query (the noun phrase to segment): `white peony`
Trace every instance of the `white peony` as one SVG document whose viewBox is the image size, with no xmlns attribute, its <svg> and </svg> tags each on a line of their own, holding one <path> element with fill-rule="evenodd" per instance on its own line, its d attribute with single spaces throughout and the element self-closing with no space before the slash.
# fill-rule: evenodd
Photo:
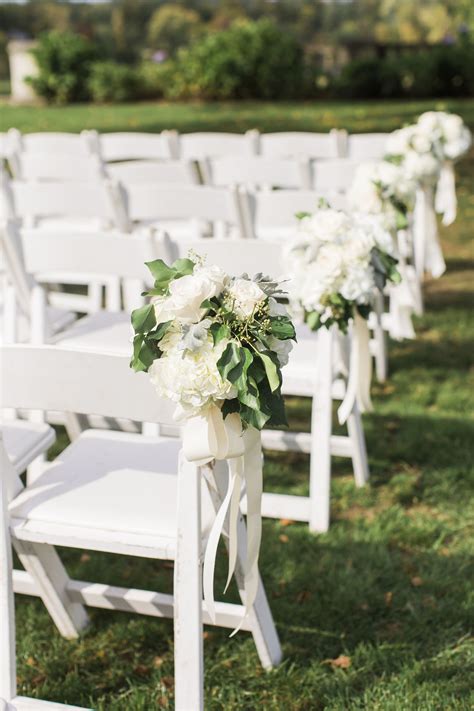
<svg viewBox="0 0 474 711">
<path fill-rule="evenodd" d="M 321 208 L 312 215 L 304 218 L 299 221 L 299 231 L 313 240 L 317 240 L 321 242 L 339 242 L 350 228 L 350 221 L 348 217 L 344 212 L 330 208 Z"/>
<path fill-rule="evenodd" d="M 159 396 L 169 399 L 176 403 L 178 407 L 175 413 L 175 418 L 179 420 L 196 415 L 205 407 L 214 401 L 235 397 L 235 390 L 229 381 L 222 379 L 217 367 L 217 363 L 228 342 L 224 340 L 214 347 L 211 336 L 200 349 L 195 351 L 184 351 L 177 348 L 171 348 L 160 358 L 154 361 L 149 370 L 151 380 Z"/>
<path fill-rule="evenodd" d="M 227 288 L 227 292 L 233 300 L 233 309 L 238 317 L 241 319 L 249 318 L 254 312 L 257 305 L 266 299 L 266 295 L 256 283 L 247 279 L 237 278 Z"/>
<path fill-rule="evenodd" d="M 421 154 L 411 150 L 406 153 L 403 164 L 403 168 L 406 176 L 409 180 L 414 180 L 423 183 L 434 183 L 439 176 L 440 164 L 438 160 L 430 153 L 425 153 Z"/>
<path fill-rule="evenodd" d="M 217 277 L 212 268 L 200 268 L 193 274 L 181 277 L 170 282 L 168 296 L 160 296 L 153 299 L 157 323 L 161 323 L 175 319 L 187 324 L 196 323 L 201 319 L 206 311 L 200 307 L 204 301 L 220 294 L 224 283 Z"/>
</svg>

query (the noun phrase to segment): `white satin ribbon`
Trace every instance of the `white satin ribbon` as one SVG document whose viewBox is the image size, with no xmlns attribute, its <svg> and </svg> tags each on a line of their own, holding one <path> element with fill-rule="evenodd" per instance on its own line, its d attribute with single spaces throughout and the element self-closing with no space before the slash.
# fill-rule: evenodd
<svg viewBox="0 0 474 711">
<path fill-rule="evenodd" d="M 435 209 L 437 213 L 443 215 L 442 220 L 443 225 L 448 226 L 455 221 L 457 212 L 457 202 L 455 184 L 455 175 L 453 161 L 445 161 L 441 169 L 436 191 L 435 202 Z"/>
<path fill-rule="evenodd" d="M 434 207 L 433 188 L 429 186 L 422 186 L 417 191 L 413 220 L 414 261 L 419 280 L 425 271 L 429 271 L 434 278 L 440 277 L 444 272 L 446 268 L 438 236 L 436 215 Z"/>
<path fill-rule="evenodd" d="M 396 340 L 411 339 L 415 338 L 416 336 L 412 322 L 412 314 L 422 315 L 422 298 L 420 285 L 414 267 L 399 261 L 397 268 L 401 276 L 401 282 L 396 285 L 392 285 L 389 290 L 389 317 L 388 330 L 391 337 Z"/>
<path fill-rule="evenodd" d="M 225 521 L 228 514 L 228 545 L 229 553 L 228 574 L 225 591 L 231 581 L 237 561 L 238 547 L 238 525 L 242 484 L 245 483 L 247 502 L 247 554 L 244 569 L 245 612 L 240 624 L 231 636 L 239 630 L 242 623 L 250 611 L 257 595 L 259 580 L 258 561 L 261 538 L 261 501 L 263 485 L 263 470 L 260 432 L 253 428 L 242 430 L 240 417 L 236 414 L 228 415 L 224 420 L 221 410 L 212 404 L 202 415 L 191 418 L 186 422 L 183 433 L 183 451 L 186 458 L 200 466 L 216 459 L 228 459 L 229 473 L 228 489 L 219 509 L 210 532 L 205 552 L 203 570 L 203 590 L 205 603 L 211 619 L 215 623 L 214 575 L 217 550 L 220 537 L 224 532 Z"/>
<path fill-rule="evenodd" d="M 353 321 L 351 336 L 349 376 L 345 396 L 338 410 L 338 418 L 341 425 L 346 422 L 356 402 L 362 412 L 371 411 L 372 407 L 370 396 L 370 389 L 372 373 L 372 360 L 369 347 L 370 335 L 366 320 L 355 311 Z"/>
</svg>

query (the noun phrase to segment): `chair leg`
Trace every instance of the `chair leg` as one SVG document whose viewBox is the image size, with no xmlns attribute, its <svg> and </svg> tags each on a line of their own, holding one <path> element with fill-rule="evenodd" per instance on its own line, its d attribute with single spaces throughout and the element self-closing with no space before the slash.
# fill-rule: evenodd
<svg viewBox="0 0 474 711">
<path fill-rule="evenodd" d="M 174 648 L 175 670 L 175 711 L 204 711 L 203 664 L 202 584 L 201 484 L 201 468 L 186 461 L 182 452 L 180 458 L 178 480 L 178 530 L 177 547 L 174 571 Z"/>
<path fill-rule="evenodd" d="M 62 636 L 68 639 L 75 639 L 88 623 L 88 616 L 82 604 L 71 602 L 67 590 L 69 579 L 66 571 L 58 555 L 52 546 L 45 544 L 27 542 L 14 539 L 14 545 L 15 549 L 25 570 L 32 576 L 39 588 L 41 597 L 48 611 Z"/>
<path fill-rule="evenodd" d="M 330 516 L 330 491 L 331 461 L 330 442 L 332 430 L 332 399 L 331 395 L 332 373 L 332 332 L 324 328 L 318 332 L 318 380 L 312 402 L 310 472 L 310 504 L 309 527 L 312 532 L 322 533 L 328 531 Z"/>
<path fill-rule="evenodd" d="M 6 481 L 3 464 L 7 462 L 5 452 L 1 451 L 2 464 L 0 476 L 0 602 L 0 700 L 10 701 L 16 696 L 16 660 L 15 637 L 15 621 L 12 573 L 13 568 L 12 563 L 11 543 L 9 529 L 7 505 Z"/>
<path fill-rule="evenodd" d="M 348 432 L 352 447 L 352 459 L 355 482 L 357 487 L 362 487 L 369 481 L 369 471 L 364 430 L 361 415 L 356 403 L 347 421 Z"/>
<path fill-rule="evenodd" d="M 250 615 L 253 639 L 262 665 L 265 669 L 270 669 L 279 664 L 282 658 L 282 652 L 278 635 L 261 578 L 260 577 L 258 592 Z M 240 513 L 238 521 L 238 549 L 235 576 L 241 599 L 245 605 L 244 574 L 244 569 L 246 557 L 246 527 L 244 517 Z M 209 490 L 215 507 L 217 511 L 225 495 L 227 488 L 228 471 L 226 462 L 220 461 L 214 465 L 214 480 L 217 488 L 210 486 Z"/>
</svg>

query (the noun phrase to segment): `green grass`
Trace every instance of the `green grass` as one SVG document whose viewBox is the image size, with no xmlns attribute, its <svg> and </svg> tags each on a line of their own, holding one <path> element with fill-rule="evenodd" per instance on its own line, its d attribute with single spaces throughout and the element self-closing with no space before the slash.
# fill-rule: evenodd
<svg viewBox="0 0 474 711">
<path fill-rule="evenodd" d="M 205 130 L 240 131 L 255 128 L 265 131 L 294 130 L 328 130 L 334 127 L 349 129 L 353 131 L 391 131 L 414 119 L 422 112 L 429 109 L 450 110 L 459 113 L 469 125 L 474 125 L 474 99 L 458 100 L 447 99 L 404 102 L 396 101 L 376 102 L 372 101 L 334 102 L 327 101 L 307 102 L 227 102 L 205 103 L 140 103 L 116 105 L 96 105 L 90 104 L 53 107 L 2 106 L 1 131 L 13 126 L 24 132 L 45 131 L 67 131 L 76 132 L 82 129 L 96 129 L 100 131 L 160 131 L 164 129 L 177 129 L 182 132 Z"/>
<path fill-rule="evenodd" d="M 458 166 L 460 211 L 456 224 L 442 232 L 449 269 L 444 277 L 426 283 L 426 315 L 417 321 L 417 341 L 390 344 L 390 379 L 385 385 L 374 385 L 375 412 L 364 418 L 372 477 L 370 487 L 356 491 L 347 461 L 337 460 L 332 490 L 332 524 L 329 533 L 315 538 L 304 525 L 265 521 L 260 566 L 286 658 L 279 668 L 268 674 L 260 668 L 251 637 L 244 632 L 229 640 L 227 632 L 206 627 L 205 652 L 206 711 L 288 711 L 466 711 L 473 708 L 474 647 L 472 639 L 474 600 L 472 443 L 474 439 L 472 366 L 474 256 L 469 244 L 474 215 L 474 157 Z M 19 692 L 42 698 L 91 706 L 102 711 L 144 711 L 173 708 L 173 623 L 129 614 L 91 610 L 91 626 L 80 640 L 71 642 L 61 639 L 39 600 L 17 598 Z M 64 549 L 63 557 L 72 576 L 92 581 L 171 591 L 173 571 L 168 564 Z M 264 468 L 268 488 L 306 494 L 308 461 L 304 455 L 269 455 Z M 395 117 L 386 104 L 375 105 L 358 120 L 358 104 L 341 107 L 341 126 L 353 113 L 352 127 L 376 130 L 393 127 Z M 308 422 L 309 402 L 295 399 L 289 403 L 292 426 Z M 350 668 L 334 668 L 329 661 L 344 655 L 351 659 Z M 104 109 L 114 127 L 125 127 L 113 109 Z M 225 560 L 221 557 L 216 592 L 223 588 Z M 284 106 L 272 126 L 285 126 Z M 217 112 L 210 128 L 218 128 L 217 109 L 204 107 L 195 110 Z M 47 128 L 73 128 L 65 119 Z M 238 127 L 228 114 L 221 127 Z M 189 126 L 207 125 L 192 118 L 189 106 Z M 142 126 L 150 128 L 150 124 L 143 114 Z M 235 601 L 235 589 L 226 598 Z M 315 122 L 314 129 L 328 125 Z"/>
</svg>

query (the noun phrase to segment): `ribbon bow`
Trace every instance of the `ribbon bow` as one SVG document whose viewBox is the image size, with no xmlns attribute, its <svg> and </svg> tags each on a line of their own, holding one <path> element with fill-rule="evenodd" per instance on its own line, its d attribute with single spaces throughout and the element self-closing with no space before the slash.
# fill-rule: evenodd
<svg viewBox="0 0 474 711">
<path fill-rule="evenodd" d="M 258 560 L 261 538 L 261 502 L 263 483 L 263 470 L 260 432 L 253 428 L 243 431 L 240 418 L 236 413 L 228 415 L 224 420 L 221 410 L 216 405 L 212 405 L 200 415 L 189 419 L 184 427 L 183 436 L 183 450 L 185 458 L 200 465 L 216 460 L 228 460 L 229 472 L 228 489 L 215 518 L 208 540 L 204 557 L 203 574 L 203 590 L 205 603 L 211 619 L 215 623 L 214 574 L 218 543 L 224 528 L 225 519 L 228 513 L 228 545 L 229 551 L 228 576 L 224 592 L 226 591 L 234 572 L 237 560 L 238 544 L 238 523 L 242 485 L 245 481 L 247 504 L 247 554 L 244 572 L 245 612 L 241 622 L 231 636 L 235 634 L 250 611 L 256 598 L 259 583 Z"/>
</svg>

